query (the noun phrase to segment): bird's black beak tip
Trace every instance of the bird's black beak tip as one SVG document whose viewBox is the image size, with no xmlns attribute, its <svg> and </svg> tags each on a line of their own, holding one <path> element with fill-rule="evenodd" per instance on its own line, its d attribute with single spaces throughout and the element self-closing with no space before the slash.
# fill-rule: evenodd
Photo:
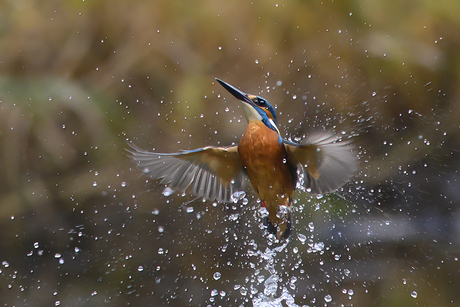
<svg viewBox="0 0 460 307">
<path fill-rule="evenodd" d="M 215 80 L 224 87 L 226 88 L 226 86 L 231 86 L 222 80 L 216 77 Z"/>
<path fill-rule="evenodd" d="M 227 83 L 218 78 L 215 78 L 215 80 L 225 88 L 226 88 Z"/>
<path fill-rule="evenodd" d="M 250 99 L 248 98 L 247 94 L 243 92 L 231 85 L 223 81 L 218 78 L 215 78 L 222 86 L 236 98 L 239 100 L 249 102 Z"/>
</svg>

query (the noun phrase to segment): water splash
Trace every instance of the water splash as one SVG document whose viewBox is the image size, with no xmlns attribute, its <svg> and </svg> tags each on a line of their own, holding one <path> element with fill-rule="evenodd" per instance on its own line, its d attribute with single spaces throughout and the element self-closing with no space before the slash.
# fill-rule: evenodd
<svg viewBox="0 0 460 307">
<path fill-rule="evenodd" d="M 283 244 L 273 248 L 267 247 L 263 252 L 259 250 L 255 251 L 248 251 L 249 256 L 255 256 L 265 263 L 264 270 L 269 273 L 269 277 L 265 279 L 264 284 L 264 288 L 262 292 L 260 292 L 258 296 L 253 298 L 252 302 L 254 307 L 280 307 L 284 306 L 293 307 L 301 307 L 295 303 L 294 297 L 286 286 L 281 286 L 281 295 L 278 297 L 276 296 L 279 284 L 283 282 L 275 267 L 277 255 L 287 247 L 289 241 L 287 241 Z M 259 282 L 264 280 L 259 274 Z"/>
<path fill-rule="evenodd" d="M 276 297 L 269 297 L 263 294 L 261 294 L 256 298 L 253 299 L 253 306 L 258 307 L 279 307 L 283 306 L 294 307 L 301 307 L 294 302 L 294 298 L 289 292 L 287 288 L 283 287 L 282 290 L 280 297 L 274 298 Z M 281 303 L 284 301 L 284 305 Z"/>
</svg>

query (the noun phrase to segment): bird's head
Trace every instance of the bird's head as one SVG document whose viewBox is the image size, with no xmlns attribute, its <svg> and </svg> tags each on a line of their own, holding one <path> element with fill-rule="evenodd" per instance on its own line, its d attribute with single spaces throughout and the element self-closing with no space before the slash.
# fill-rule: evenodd
<svg viewBox="0 0 460 307">
<path fill-rule="evenodd" d="M 258 120 L 263 122 L 266 126 L 275 131 L 279 133 L 277 126 L 278 125 L 277 120 L 276 112 L 273 106 L 265 99 L 259 96 L 244 93 L 231 85 L 221 80 L 216 78 L 219 83 L 237 99 L 243 102 L 243 109 L 245 113 L 246 117 L 248 121 Z"/>
</svg>

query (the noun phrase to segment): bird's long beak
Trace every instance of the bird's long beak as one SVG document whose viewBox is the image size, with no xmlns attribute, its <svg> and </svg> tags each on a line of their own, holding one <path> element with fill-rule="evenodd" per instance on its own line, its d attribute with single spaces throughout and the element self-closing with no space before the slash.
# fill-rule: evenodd
<svg viewBox="0 0 460 307">
<path fill-rule="evenodd" d="M 248 94 L 247 94 L 243 92 L 231 85 L 217 78 L 215 79 L 228 91 L 236 98 L 241 101 L 245 102 L 251 105 L 254 105 L 254 102 L 249 98 Z"/>
<path fill-rule="evenodd" d="M 227 83 L 217 78 L 215 79 L 228 91 L 236 98 L 242 102 L 242 105 L 245 116 L 248 121 L 249 122 L 253 120 L 262 121 L 263 119 L 261 112 L 265 112 L 261 108 L 257 106 L 251 98 L 255 98 L 256 96 L 249 94 L 247 94 L 241 91 Z"/>
</svg>

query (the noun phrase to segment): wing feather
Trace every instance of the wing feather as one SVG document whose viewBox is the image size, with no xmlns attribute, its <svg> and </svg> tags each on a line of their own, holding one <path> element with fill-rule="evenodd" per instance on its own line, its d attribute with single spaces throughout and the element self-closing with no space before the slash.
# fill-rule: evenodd
<svg viewBox="0 0 460 307">
<path fill-rule="evenodd" d="M 296 162 L 304 170 L 304 187 L 311 189 L 311 193 L 320 194 L 331 192 L 339 188 L 349 180 L 352 175 L 356 172 L 358 167 L 356 155 L 350 142 L 346 141 L 339 142 L 333 134 L 325 133 L 316 133 L 306 138 L 302 144 L 297 144 L 290 141 L 284 141 L 290 159 Z"/>
<path fill-rule="evenodd" d="M 131 158 L 137 163 L 137 167 L 152 178 L 161 179 L 161 183 L 168 184 L 171 188 L 182 192 L 189 189 L 192 194 L 201 197 L 211 200 L 216 200 L 222 202 L 232 202 L 232 194 L 242 188 L 246 176 L 237 151 L 237 146 L 227 147 L 216 147 L 210 146 L 194 150 L 175 153 L 161 153 L 149 152 L 141 149 L 133 144 L 127 144 L 132 148 L 127 151 L 131 154 Z"/>
</svg>

